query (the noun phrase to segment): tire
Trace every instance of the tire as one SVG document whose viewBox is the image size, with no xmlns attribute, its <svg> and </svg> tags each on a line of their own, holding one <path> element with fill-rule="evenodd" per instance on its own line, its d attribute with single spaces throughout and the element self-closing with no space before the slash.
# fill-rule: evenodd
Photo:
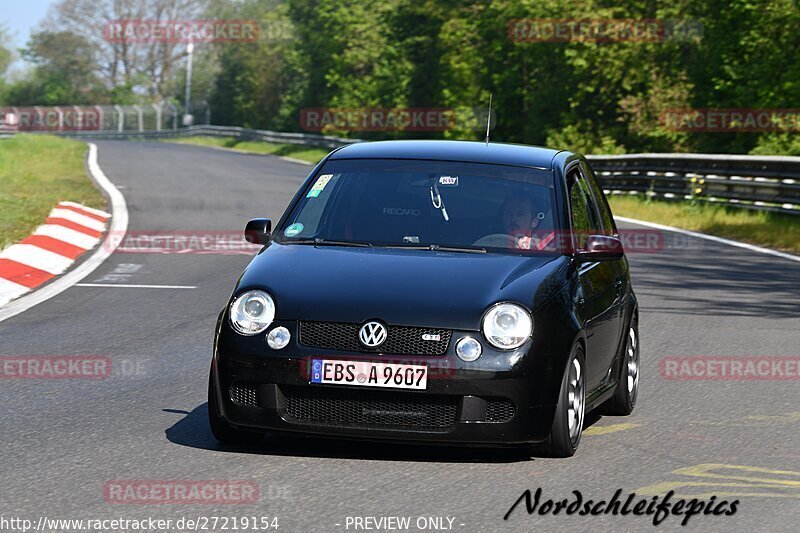
<svg viewBox="0 0 800 533">
<path fill-rule="evenodd" d="M 209 378 L 208 397 L 208 412 L 211 431 L 216 440 L 224 444 L 239 446 L 251 446 L 259 444 L 264 439 L 264 434 L 253 432 L 238 430 L 232 426 L 220 415 L 214 377 L 212 372 Z"/>
<path fill-rule="evenodd" d="M 546 441 L 533 447 L 534 453 L 550 457 L 571 457 L 576 451 L 580 443 L 585 414 L 586 400 L 585 365 L 585 359 L 583 347 L 578 343 L 573 349 L 564 373 L 555 414 L 550 433 Z"/>
<path fill-rule="evenodd" d="M 627 416 L 633 411 L 638 396 L 640 369 L 640 343 L 638 329 L 638 322 L 635 315 L 631 320 L 626 337 L 625 349 L 619 364 L 618 375 L 618 382 L 613 396 L 601 406 L 601 413 L 616 416 Z"/>
</svg>

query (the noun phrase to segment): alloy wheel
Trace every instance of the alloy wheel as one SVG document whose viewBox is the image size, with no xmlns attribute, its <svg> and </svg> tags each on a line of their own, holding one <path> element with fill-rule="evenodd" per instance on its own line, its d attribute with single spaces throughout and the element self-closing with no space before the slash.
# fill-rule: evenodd
<svg viewBox="0 0 800 533">
<path fill-rule="evenodd" d="M 631 405 L 635 404 L 639 383 L 639 355 L 637 333 L 635 327 L 630 327 L 626 349 L 627 377 L 627 387 Z"/>
<path fill-rule="evenodd" d="M 584 372 L 580 361 L 575 357 L 570 366 L 568 382 L 568 397 L 567 412 L 569 436 L 573 444 L 576 444 L 580 438 L 584 419 L 585 403 L 585 387 Z"/>
</svg>

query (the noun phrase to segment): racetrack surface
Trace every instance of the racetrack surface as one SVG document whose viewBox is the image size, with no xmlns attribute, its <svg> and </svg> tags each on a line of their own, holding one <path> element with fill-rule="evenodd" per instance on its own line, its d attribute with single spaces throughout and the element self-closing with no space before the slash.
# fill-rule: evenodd
<svg viewBox="0 0 800 533">
<path fill-rule="evenodd" d="M 630 417 L 593 417 L 576 456 L 569 459 L 529 458 L 515 451 L 463 449 L 270 436 L 258 449 L 241 450 L 221 447 L 212 439 L 206 420 L 206 387 L 215 319 L 250 255 L 115 253 L 83 283 L 197 287 L 177 289 L 74 286 L 50 300 L 0 324 L 0 356 L 99 355 L 110 357 L 114 371 L 107 380 L 0 379 L 0 515 L 28 518 L 171 518 L 207 516 L 278 516 L 281 531 L 346 531 L 347 516 L 411 516 L 413 525 L 417 517 L 453 517 L 453 531 L 645 530 L 652 528 L 652 516 L 528 516 L 522 505 L 504 522 L 503 516 L 525 489 L 542 488 L 544 498 L 569 499 L 577 489 L 589 500 L 610 499 L 616 489 L 645 495 L 673 488 L 679 495 L 741 500 L 735 516 L 694 516 L 684 530 L 793 531 L 800 518 L 800 384 L 797 380 L 683 381 L 663 379 L 658 362 L 665 356 L 800 356 L 800 263 L 694 238 L 668 234 L 665 251 L 629 255 L 641 312 L 642 378 L 638 407 Z M 249 217 L 278 217 L 311 168 L 272 157 L 251 156 L 192 146 L 137 142 L 99 142 L 99 165 L 127 198 L 131 232 L 240 231 Z M 119 505 L 105 502 L 102 487 L 110 480 L 186 480 L 256 480 L 260 486 L 260 501 L 246 505 Z M 668 517 L 658 529 L 680 529 L 680 517 Z"/>
</svg>

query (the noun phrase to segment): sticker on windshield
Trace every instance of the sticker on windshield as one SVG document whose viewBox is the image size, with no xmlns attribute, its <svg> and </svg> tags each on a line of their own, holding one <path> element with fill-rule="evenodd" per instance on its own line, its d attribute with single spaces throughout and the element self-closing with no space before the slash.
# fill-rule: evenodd
<svg viewBox="0 0 800 533">
<path fill-rule="evenodd" d="M 295 223 L 285 228 L 284 235 L 288 237 L 293 237 L 299 234 L 303 231 L 304 227 L 303 223 Z"/>
<path fill-rule="evenodd" d="M 459 179 L 458 176 L 451 176 L 440 176 L 438 183 L 441 186 L 457 187 Z"/>
<path fill-rule="evenodd" d="M 316 181 L 307 195 L 306 198 L 313 198 L 318 197 L 333 176 L 332 174 L 326 174 L 318 177 L 317 181 Z"/>
</svg>

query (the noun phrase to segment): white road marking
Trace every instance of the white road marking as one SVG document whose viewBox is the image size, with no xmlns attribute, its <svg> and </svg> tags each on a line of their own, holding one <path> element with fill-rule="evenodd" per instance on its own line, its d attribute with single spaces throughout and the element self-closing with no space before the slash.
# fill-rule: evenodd
<svg viewBox="0 0 800 533">
<path fill-rule="evenodd" d="M 105 223 L 68 209 L 55 208 L 50 212 L 50 217 L 62 218 L 68 220 L 85 227 L 99 231 L 104 231 L 105 227 Z"/>
<path fill-rule="evenodd" d="M 279 156 L 279 158 L 285 161 L 300 164 L 302 165 L 309 166 L 313 165 L 313 163 L 299 159 L 294 158 L 287 156 Z"/>
<path fill-rule="evenodd" d="M 75 287 L 94 287 L 117 288 L 133 288 L 156 289 L 196 289 L 197 286 L 164 285 L 152 285 L 130 284 L 99 283 L 76 283 Z"/>
<path fill-rule="evenodd" d="M 8 259 L 55 275 L 62 274 L 74 261 L 69 258 L 44 249 L 37 246 L 26 244 L 15 244 L 6 249 L 0 254 L 0 258 Z"/>
<path fill-rule="evenodd" d="M 669 231 L 736 247 L 741 248 L 760 253 L 774 256 L 793 261 L 800 262 L 800 256 L 786 253 L 761 247 L 750 244 L 732 240 L 674 227 L 650 222 L 624 217 L 615 216 L 614 218 L 619 221 L 626 222 L 662 230 Z"/>
<path fill-rule="evenodd" d="M 68 201 L 64 201 L 59 203 L 59 205 L 75 207 L 93 214 L 107 218 L 109 218 L 112 216 L 110 214 L 100 210 L 92 208 L 73 202 Z M 90 147 L 91 150 L 91 144 Z"/>
<path fill-rule="evenodd" d="M 38 227 L 33 234 L 48 236 L 86 250 L 91 249 L 97 243 L 99 239 L 63 226 L 55 224 L 46 224 Z"/>
<path fill-rule="evenodd" d="M 84 279 L 103 263 L 116 249 L 127 230 L 128 222 L 128 213 L 125 198 L 104 174 L 97 161 L 97 146 L 93 143 L 89 143 L 89 152 L 87 164 L 91 176 L 100 188 L 107 194 L 111 201 L 113 218 L 104 243 L 87 259 L 76 268 L 45 286 L 8 304 L 0 310 L 0 322 L 25 311 L 59 294 Z M 103 211 L 97 211 L 99 215 Z"/>
<path fill-rule="evenodd" d="M 29 288 L 10 281 L 0 277 L 0 306 L 17 297 L 29 291 Z"/>
</svg>

